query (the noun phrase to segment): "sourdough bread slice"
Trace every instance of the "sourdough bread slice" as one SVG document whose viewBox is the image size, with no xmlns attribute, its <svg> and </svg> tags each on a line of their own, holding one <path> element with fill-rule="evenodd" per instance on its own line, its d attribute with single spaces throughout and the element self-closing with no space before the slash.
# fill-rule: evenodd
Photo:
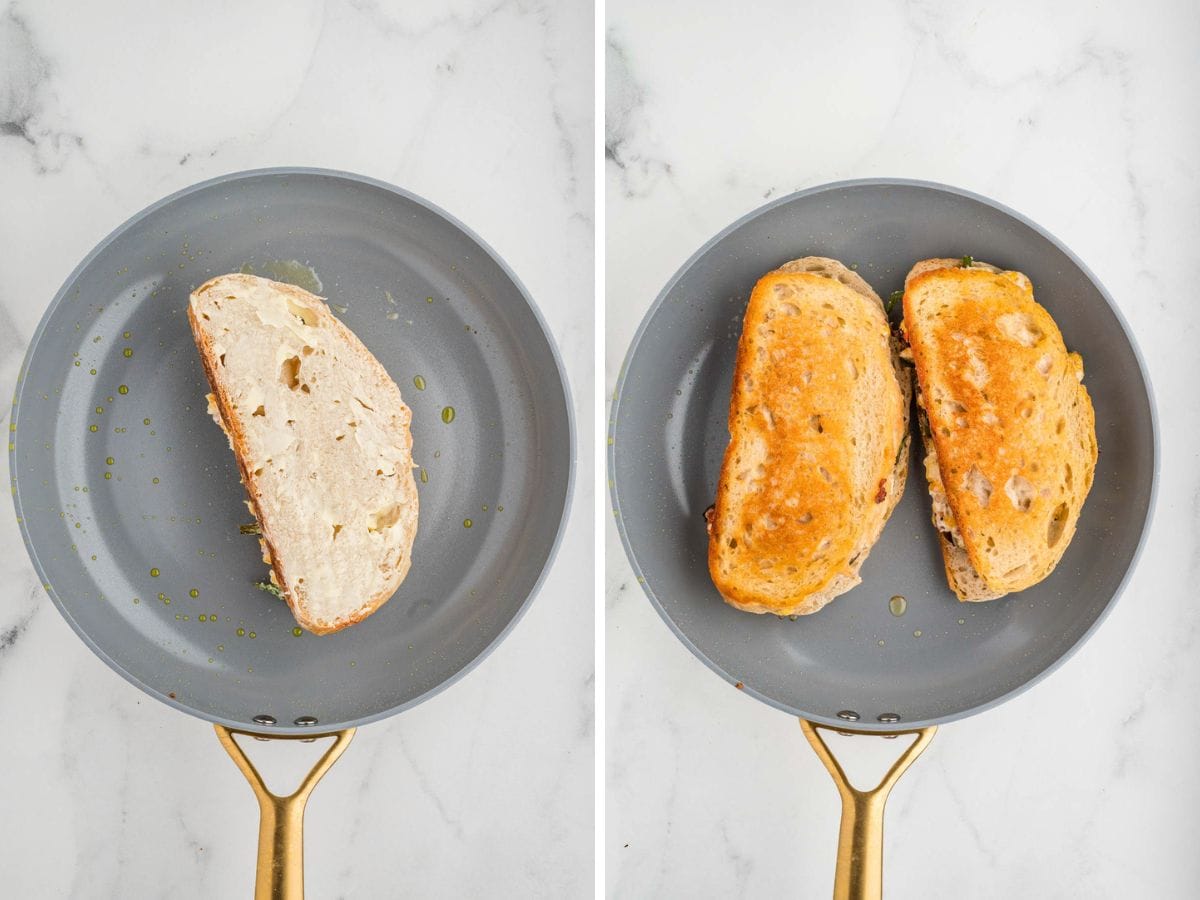
<svg viewBox="0 0 1200 900">
<path fill-rule="evenodd" d="M 418 517 L 418 495 L 412 472 L 411 414 L 393 380 L 357 337 L 332 314 L 322 299 L 294 286 L 244 274 L 229 274 L 212 279 L 192 292 L 187 315 L 211 389 L 210 410 L 229 438 L 249 499 L 248 504 L 260 524 L 265 561 L 272 566 L 271 577 L 302 627 L 318 635 L 334 632 L 364 619 L 390 598 L 408 573 Z"/>
<path fill-rule="evenodd" d="M 909 342 L 918 384 L 917 401 L 926 453 L 925 466 L 935 525 L 939 529 L 948 583 L 962 601 L 991 600 L 1036 584 L 1052 572 L 1073 537 L 1080 511 L 1092 484 L 1097 457 L 1093 407 L 1083 384 L 1082 358 L 1067 350 L 1055 321 L 1034 299 L 1032 285 L 1025 275 L 968 259 L 929 259 L 915 264 L 905 283 L 903 330 Z"/>
<path fill-rule="evenodd" d="M 862 278 L 835 259 L 809 257 L 789 262 L 758 280 L 749 299 L 739 345 L 729 412 L 730 441 L 725 454 L 714 507 L 709 518 L 709 570 L 715 586 L 729 604 L 748 612 L 801 615 L 813 613 L 860 582 L 859 570 L 902 493 L 907 469 L 906 447 L 910 384 L 908 369 L 901 365 L 882 302 Z"/>
</svg>

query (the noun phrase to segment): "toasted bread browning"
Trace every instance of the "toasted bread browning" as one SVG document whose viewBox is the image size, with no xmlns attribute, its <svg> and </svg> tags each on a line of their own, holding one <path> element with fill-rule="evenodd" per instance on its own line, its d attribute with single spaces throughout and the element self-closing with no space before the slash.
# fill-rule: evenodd
<svg viewBox="0 0 1200 900">
<path fill-rule="evenodd" d="M 859 582 L 858 570 L 903 491 L 908 403 L 908 374 L 900 366 L 881 301 L 863 280 L 836 261 L 812 257 L 795 261 L 763 277 L 754 288 L 745 313 L 731 397 L 729 421 L 731 439 L 725 455 L 709 530 L 709 568 L 716 587 L 730 604 L 752 613 L 810 614 Z"/>
<path fill-rule="evenodd" d="M 915 366 L 926 453 L 925 468 L 932 501 L 934 523 L 942 533 L 947 580 L 962 600 L 986 600 L 1026 588 L 1044 579 L 1057 564 L 1075 532 L 1078 516 L 1093 480 L 1097 451 L 1092 404 L 1082 382 L 1083 368 L 1080 355 L 1068 352 L 1054 319 L 1035 301 L 1028 277 L 983 264 L 964 266 L 957 260 L 927 260 L 914 266 L 906 282 L 903 325 Z"/>
<path fill-rule="evenodd" d="M 412 471 L 410 413 L 392 379 L 352 332 L 333 316 L 323 301 L 300 288 L 236 273 L 213 279 L 193 292 L 187 312 L 212 392 L 208 411 L 227 434 L 239 466 L 251 510 L 260 526 L 264 561 L 272 566 L 271 577 L 301 626 L 317 634 L 334 632 L 364 619 L 391 597 L 409 570 L 419 507 Z"/>
</svg>

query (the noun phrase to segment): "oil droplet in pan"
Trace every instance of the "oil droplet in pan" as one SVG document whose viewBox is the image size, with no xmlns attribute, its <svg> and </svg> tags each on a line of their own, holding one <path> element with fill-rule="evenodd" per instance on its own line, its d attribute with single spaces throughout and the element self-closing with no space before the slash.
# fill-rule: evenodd
<svg viewBox="0 0 1200 900">
<path fill-rule="evenodd" d="M 448 406 L 442 410 L 441 417 L 444 423 L 449 424 L 454 421 L 456 413 L 454 407 Z"/>
<path fill-rule="evenodd" d="M 421 483 L 428 483 L 428 475 L 426 469 L 422 468 L 419 475 L 419 479 Z"/>
<path fill-rule="evenodd" d="M 889 601 L 889 610 L 893 616 L 899 617 L 905 614 L 907 607 L 907 601 L 905 597 L 898 595 L 894 595 Z"/>
<path fill-rule="evenodd" d="M 118 387 L 118 393 L 122 395 L 127 395 L 129 391 L 128 386 L 123 384 Z"/>
<path fill-rule="evenodd" d="M 292 632 L 293 636 L 297 637 L 301 637 L 303 633 L 302 628 L 297 626 L 293 628 Z"/>
<path fill-rule="evenodd" d="M 413 380 L 415 387 L 419 390 L 425 390 L 426 385 L 425 381 L 423 377 L 419 375 L 416 375 Z"/>
<path fill-rule="evenodd" d="M 160 570 L 157 568 L 151 568 L 148 573 L 153 577 L 158 577 L 160 574 Z"/>
<path fill-rule="evenodd" d="M 463 524 L 465 528 L 471 528 L 473 525 L 473 521 L 469 518 L 464 520 Z"/>
</svg>

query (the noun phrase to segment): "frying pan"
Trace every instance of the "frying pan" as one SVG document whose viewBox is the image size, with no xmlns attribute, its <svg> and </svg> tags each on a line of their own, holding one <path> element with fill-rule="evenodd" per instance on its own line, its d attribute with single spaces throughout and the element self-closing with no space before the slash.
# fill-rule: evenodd
<svg viewBox="0 0 1200 900">
<path fill-rule="evenodd" d="M 302 895 L 301 823 L 307 793 L 345 747 L 356 727 L 410 708 L 455 681 L 495 647 L 526 609 L 557 546 L 573 479 L 573 423 L 566 378 L 545 323 L 513 272 L 467 227 L 415 195 L 372 179 L 331 170 L 259 169 L 228 175 L 187 188 L 149 207 L 113 232 L 72 273 L 49 307 L 30 345 L 14 399 L 9 451 L 16 511 L 27 549 L 53 602 L 79 636 L 117 673 L 163 703 L 215 723 L 222 742 L 254 786 L 261 812 L 257 897 Z M 412 431 L 421 510 L 410 573 L 393 598 L 367 621 L 324 638 L 301 632 L 284 604 L 253 586 L 266 575 L 255 538 L 238 533 L 249 518 L 227 440 L 206 413 L 207 384 L 187 324 L 189 290 L 215 275 L 239 269 L 295 282 L 321 295 L 385 366 L 413 410 Z M 279 798 L 267 790 L 232 735 L 301 739 L 333 735 L 336 740 L 295 795 Z"/>
<path fill-rule="evenodd" d="M 835 780 L 844 801 L 834 897 L 880 897 L 883 804 L 893 783 L 929 742 L 937 726 L 985 710 L 1028 688 L 1064 662 L 1091 634 L 1115 602 L 1139 553 L 1154 494 L 1157 456 L 1153 402 L 1138 352 L 1116 306 L 1084 264 L 1042 228 L 994 201 L 944 185 L 897 179 L 870 179 L 819 186 L 780 199 L 747 215 L 705 244 L 668 283 L 638 329 L 617 384 L 611 412 L 608 458 L 617 526 L 639 583 L 675 635 L 715 673 L 762 701 L 800 718 L 805 734 Z M 1068 348 L 1082 352 L 1102 456 L 1073 541 L 1052 576 L 1026 591 L 989 603 L 960 604 L 946 583 L 920 460 L 920 440 L 910 441 L 909 481 L 904 495 L 861 571 L 863 583 L 817 614 L 793 620 L 742 613 L 724 604 L 709 579 L 703 511 L 712 503 L 728 434 L 727 417 L 735 354 L 745 302 L 757 278 L 785 261 L 808 255 L 830 256 L 853 266 L 883 297 L 902 286 L 905 273 L 917 259 L 968 255 L 1028 274 L 1038 299 L 1059 322 Z M 912 744 L 875 790 L 853 789 L 819 732 L 827 728 L 854 733 L 914 736 Z M 894 616 L 890 598 L 905 597 L 908 612 Z"/>
</svg>

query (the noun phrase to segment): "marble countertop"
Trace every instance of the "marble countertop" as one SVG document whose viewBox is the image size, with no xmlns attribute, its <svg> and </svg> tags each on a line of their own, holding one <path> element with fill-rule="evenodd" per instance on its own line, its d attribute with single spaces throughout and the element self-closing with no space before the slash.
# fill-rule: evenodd
<svg viewBox="0 0 1200 900">
<path fill-rule="evenodd" d="M 891 898 L 1194 897 L 1200 871 L 1194 836 L 1200 829 L 1200 725 L 1193 713 L 1200 701 L 1200 616 L 1194 596 L 1200 569 L 1200 411 L 1194 389 L 1200 378 L 1200 305 L 1195 301 L 1200 194 L 1196 165 L 1200 12 L 1182 3 L 1149 2 L 1137 8 L 1088 3 L 982 5 L 945 2 L 858 4 L 745 3 L 733 14 L 726 3 L 609 1 L 607 30 L 607 397 L 637 325 L 666 280 L 707 238 L 766 200 L 814 184 L 865 176 L 911 177 L 954 184 L 997 199 L 1045 226 L 1083 258 L 1115 297 L 1148 362 L 1160 413 L 1161 467 L 1158 508 L 1140 564 L 1113 614 L 1075 657 L 1038 687 L 980 716 L 946 726 L 893 792 L 887 818 L 885 881 Z M 793 719 L 728 688 L 678 642 L 642 595 L 611 524 L 607 527 L 607 890 L 610 897 L 829 897 L 839 816 L 836 791 Z M 861 738 L 849 741 L 851 763 L 869 752 Z"/>
<path fill-rule="evenodd" d="M 580 4 L 305 2 L 171 4 L 148 13 L 144 4 L 33 3 L 0 1 L 0 186 L 0 396 L 10 394 L 28 341 L 53 294 L 77 262 L 110 230 L 151 202 L 189 184 L 223 173 L 273 165 L 323 166 L 368 174 L 421 194 L 467 223 L 510 264 L 538 302 L 562 351 L 577 400 L 592 397 L 592 309 L 593 207 L 592 11 Z M 592 478 L 578 477 L 570 526 L 550 576 L 521 624 L 478 669 L 434 699 L 395 718 L 365 727 L 312 796 L 307 815 L 307 884 L 313 897 L 590 897 L 593 883 L 593 664 L 590 590 L 593 570 Z M 6 895 L 28 897 L 249 897 L 254 877 L 257 808 L 253 796 L 206 724 L 152 701 L 113 673 L 73 634 L 41 590 L 11 514 L 0 520 L 0 718 L 7 724 L 0 747 L 4 815 L 0 817 L 0 865 Z M 577 415 L 579 447 L 594 443 L 591 415 Z M 286 753 L 276 745 L 250 745 L 251 756 Z"/>
</svg>

